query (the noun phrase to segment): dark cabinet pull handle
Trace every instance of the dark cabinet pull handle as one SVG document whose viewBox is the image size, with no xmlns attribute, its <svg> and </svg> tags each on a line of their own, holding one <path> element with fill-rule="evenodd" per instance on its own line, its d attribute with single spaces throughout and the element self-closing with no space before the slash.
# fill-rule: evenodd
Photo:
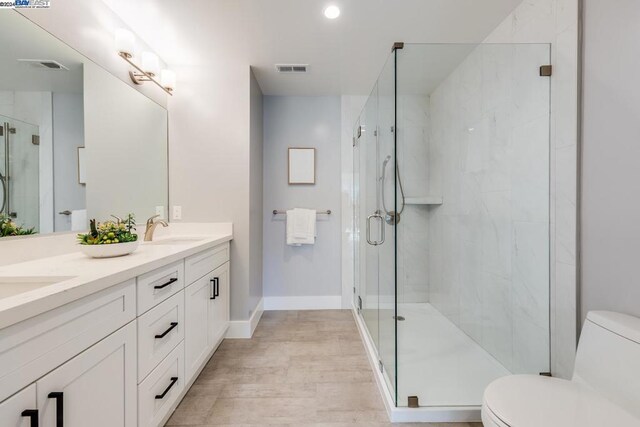
<svg viewBox="0 0 640 427">
<path fill-rule="evenodd" d="M 162 289 L 172 284 L 178 280 L 178 278 L 171 278 L 169 281 L 161 285 L 158 285 L 154 286 L 154 289 Z"/>
<path fill-rule="evenodd" d="M 63 396 L 63 392 L 52 392 L 48 394 L 48 398 L 56 400 L 56 427 L 64 427 L 64 415 Z"/>
<path fill-rule="evenodd" d="M 216 297 L 220 296 L 219 295 L 219 279 L 217 276 L 214 280 L 215 294 Z"/>
<path fill-rule="evenodd" d="M 163 399 L 165 396 L 176 383 L 178 381 L 178 377 L 171 377 L 171 381 L 170 385 L 166 388 L 162 394 L 158 395 L 155 396 L 155 399 Z"/>
<path fill-rule="evenodd" d="M 26 409 L 28 410 L 24 410 L 21 414 L 22 417 L 30 417 L 30 427 L 37 427 L 39 426 L 38 417 L 38 410 L 36 409 Z"/>
<path fill-rule="evenodd" d="M 210 280 L 212 284 L 212 290 L 210 299 L 213 300 L 215 300 L 218 295 L 219 297 L 218 291 L 218 287 L 219 277 L 218 279 L 217 277 Z"/>
<path fill-rule="evenodd" d="M 158 339 L 164 338 L 166 335 L 178 325 L 178 322 L 171 322 L 170 325 L 170 327 L 161 334 L 159 334 L 155 335 L 155 338 Z"/>
</svg>

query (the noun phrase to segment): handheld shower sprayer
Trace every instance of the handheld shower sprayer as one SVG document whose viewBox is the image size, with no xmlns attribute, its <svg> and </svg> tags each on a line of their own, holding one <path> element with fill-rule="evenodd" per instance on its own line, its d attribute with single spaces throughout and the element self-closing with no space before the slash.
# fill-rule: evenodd
<svg viewBox="0 0 640 427">
<path fill-rule="evenodd" d="M 386 168 L 387 163 L 391 160 L 391 155 L 387 155 L 384 161 L 383 162 L 383 174 L 384 176 L 384 172 Z"/>
<path fill-rule="evenodd" d="M 383 192 L 384 190 L 384 184 L 386 177 L 386 168 L 388 163 L 391 159 L 391 155 L 387 155 L 382 164 L 382 168 L 380 180 L 382 182 L 383 186 Z"/>
<path fill-rule="evenodd" d="M 396 157 L 395 166 L 396 176 L 398 181 L 398 185 L 400 190 L 401 196 L 401 206 L 399 211 L 389 211 L 386 206 L 385 195 L 385 191 L 386 169 L 388 164 L 391 160 L 391 155 L 387 155 L 382 165 L 381 184 L 381 194 L 383 209 L 385 213 L 385 220 L 388 224 L 393 225 L 397 224 L 400 219 L 400 214 L 404 211 L 405 205 L 405 197 L 402 182 L 400 176 L 398 163 Z"/>
</svg>

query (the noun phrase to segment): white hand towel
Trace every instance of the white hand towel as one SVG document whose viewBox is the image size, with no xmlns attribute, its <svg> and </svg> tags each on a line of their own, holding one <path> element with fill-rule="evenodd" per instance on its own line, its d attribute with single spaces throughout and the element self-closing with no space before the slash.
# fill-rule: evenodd
<svg viewBox="0 0 640 427">
<path fill-rule="evenodd" d="M 72 210 L 71 217 L 71 231 L 84 231 L 88 229 L 87 210 L 83 209 L 84 210 Z"/>
<path fill-rule="evenodd" d="M 303 244 L 309 244 L 311 245 L 315 243 L 316 229 L 316 210 L 300 209 L 296 208 L 287 212 L 286 237 L 287 245 L 295 246 L 299 246 Z"/>
<path fill-rule="evenodd" d="M 314 210 L 295 208 L 293 216 L 293 232 L 294 238 L 299 239 L 308 239 L 315 236 L 315 231 L 316 214 Z"/>
<path fill-rule="evenodd" d="M 293 234 L 294 210 L 286 210 L 286 244 L 292 246 L 301 246 L 301 244 L 296 241 Z"/>
</svg>

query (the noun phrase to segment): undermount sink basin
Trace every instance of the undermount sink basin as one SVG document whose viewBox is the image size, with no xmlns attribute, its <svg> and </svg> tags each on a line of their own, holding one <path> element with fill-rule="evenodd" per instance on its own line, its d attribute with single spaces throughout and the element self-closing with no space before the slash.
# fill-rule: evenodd
<svg viewBox="0 0 640 427">
<path fill-rule="evenodd" d="M 203 237 L 195 236 L 182 236 L 180 237 L 174 237 L 164 238 L 156 240 L 150 242 L 146 242 L 146 244 L 155 245 L 182 245 L 194 243 L 205 239 Z"/>
<path fill-rule="evenodd" d="M 74 278 L 72 277 L 57 277 L 41 276 L 39 277 L 0 277 L 0 298 L 4 298 L 9 297 L 30 291 L 41 288 Z"/>
</svg>

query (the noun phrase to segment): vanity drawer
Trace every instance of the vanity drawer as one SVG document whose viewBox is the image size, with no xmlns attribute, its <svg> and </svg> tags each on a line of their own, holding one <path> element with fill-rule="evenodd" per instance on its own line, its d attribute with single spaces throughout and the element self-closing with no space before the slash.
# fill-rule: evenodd
<svg viewBox="0 0 640 427">
<path fill-rule="evenodd" d="M 42 314 L 4 329 L 0 333 L 0 402 L 4 399 L 66 362 L 126 324 L 135 319 L 135 281 L 133 279 Z"/>
<path fill-rule="evenodd" d="M 174 408 L 185 386 L 184 369 L 184 346 L 181 342 L 149 375 L 138 387 L 138 427 L 159 426 L 163 420 Z"/>
<path fill-rule="evenodd" d="M 182 260 L 178 262 L 165 266 L 145 274 L 138 277 L 137 282 L 138 309 L 137 312 L 140 315 L 184 288 L 184 264 Z"/>
<path fill-rule="evenodd" d="M 228 242 L 194 255 L 185 259 L 185 282 L 187 286 L 218 267 L 230 260 L 230 246 Z"/>
<path fill-rule="evenodd" d="M 184 339 L 184 290 L 182 290 L 150 310 L 138 318 L 138 384 Z"/>
</svg>

